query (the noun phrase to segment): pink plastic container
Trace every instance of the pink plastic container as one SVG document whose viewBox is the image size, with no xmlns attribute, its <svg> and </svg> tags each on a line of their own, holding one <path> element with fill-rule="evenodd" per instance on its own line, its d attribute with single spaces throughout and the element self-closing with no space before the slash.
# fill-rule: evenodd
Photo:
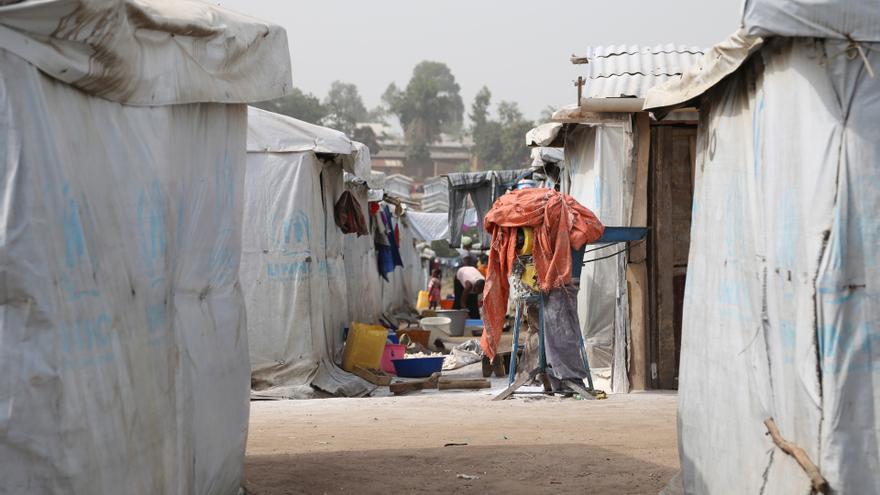
<svg viewBox="0 0 880 495">
<path fill-rule="evenodd" d="M 381 361 L 381 367 L 383 371 L 392 375 L 396 374 L 395 368 L 392 362 L 393 359 L 401 359 L 405 358 L 406 346 L 402 344 L 386 344 L 384 350 Z"/>
</svg>

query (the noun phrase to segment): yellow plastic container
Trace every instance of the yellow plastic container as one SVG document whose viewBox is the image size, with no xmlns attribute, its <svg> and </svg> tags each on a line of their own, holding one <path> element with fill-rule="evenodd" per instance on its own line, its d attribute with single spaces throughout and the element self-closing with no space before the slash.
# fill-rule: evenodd
<svg viewBox="0 0 880 495">
<path fill-rule="evenodd" d="M 417 310 L 423 310 L 429 308 L 429 295 L 428 291 L 421 290 L 423 291 L 419 291 L 418 296 L 416 307 Z"/>
<path fill-rule="evenodd" d="M 382 326 L 365 324 L 355 322 L 351 324 L 343 354 L 342 363 L 342 369 L 351 372 L 357 366 L 369 369 L 380 369 L 381 360 L 387 338 L 387 330 Z"/>
<path fill-rule="evenodd" d="M 529 227 L 523 227 L 522 230 L 524 234 L 524 244 L 519 254 L 524 255 L 531 255 L 533 251 L 534 247 L 534 232 L 533 228 Z"/>
</svg>

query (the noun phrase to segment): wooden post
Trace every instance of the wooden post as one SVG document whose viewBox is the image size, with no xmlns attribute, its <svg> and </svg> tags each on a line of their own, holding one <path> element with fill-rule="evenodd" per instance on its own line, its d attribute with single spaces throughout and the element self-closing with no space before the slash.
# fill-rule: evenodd
<svg viewBox="0 0 880 495">
<path fill-rule="evenodd" d="M 583 87 L 586 83 L 586 79 L 579 75 L 577 80 L 576 80 L 574 85 L 577 87 L 577 105 L 580 106 L 581 104 Z"/>
<path fill-rule="evenodd" d="M 649 388 L 649 350 L 648 315 L 648 278 L 646 261 L 647 257 L 646 243 L 639 243 L 630 250 L 626 275 L 627 279 L 629 299 L 631 346 L 629 369 L 629 381 L 633 390 L 645 390 Z M 650 144 L 651 140 L 650 116 L 645 112 L 634 114 L 636 143 L 636 172 L 630 226 L 648 226 L 648 192 Z"/>
<path fill-rule="evenodd" d="M 653 265 L 654 327 L 656 334 L 656 353 L 654 361 L 657 369 L 657 386 L 662 389 L 675 389 L 675 372 L 676 352 L 674 322 L 674 258 L 671 179 L 673 163 L 673 127 L 656 127 L 652 129 L 653 141 L 653 171 L 654 185 L 652 207 Z"/>
</svg>

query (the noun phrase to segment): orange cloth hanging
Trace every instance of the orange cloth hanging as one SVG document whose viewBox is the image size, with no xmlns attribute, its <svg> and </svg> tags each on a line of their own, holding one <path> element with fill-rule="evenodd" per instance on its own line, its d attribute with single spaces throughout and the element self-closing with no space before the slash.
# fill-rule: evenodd
<svg viewBox="0 0 880 495">
<path fill-rule="evenodd" d="M 536 242 L 532 253 L 541 291 L 547 291 L 564 286 L 570 282 L 572 265 L 571 252 L 599 239 L 604 231 L 604 226 L 593 213 L 569 196 L 544 187 L 513 191 L 499 198 L 485 217 L 484 224 L 492 239 L 489 256 L 488 273 L 484 290 L 484 320 L 485 328 L 481 340 L 481 346 L 485 355 L 491 360 L 495 356 L 502 333 L 510 289 L 508 278 L 516 257 L 516 234 L 519 227 L 534 227 Z"/>
</svg>

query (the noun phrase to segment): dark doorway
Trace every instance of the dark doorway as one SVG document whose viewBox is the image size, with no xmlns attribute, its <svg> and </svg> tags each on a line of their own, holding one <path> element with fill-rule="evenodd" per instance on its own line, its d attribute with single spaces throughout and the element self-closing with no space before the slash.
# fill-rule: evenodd
<svg viewBox="0 0 880 495">
<path fill-rule="evenodd" d="M 651 228 L 648 247 L 649 271 L 649 314 L 651 381 L 654 388 L 677 389 L 684 293 L 688 259 L 693 196 L 695 155 L 697 130 L 696 125 L 653 125 L 651 129 L 651 145 L 649 179 L 649 224 Z"/>
</svg>

